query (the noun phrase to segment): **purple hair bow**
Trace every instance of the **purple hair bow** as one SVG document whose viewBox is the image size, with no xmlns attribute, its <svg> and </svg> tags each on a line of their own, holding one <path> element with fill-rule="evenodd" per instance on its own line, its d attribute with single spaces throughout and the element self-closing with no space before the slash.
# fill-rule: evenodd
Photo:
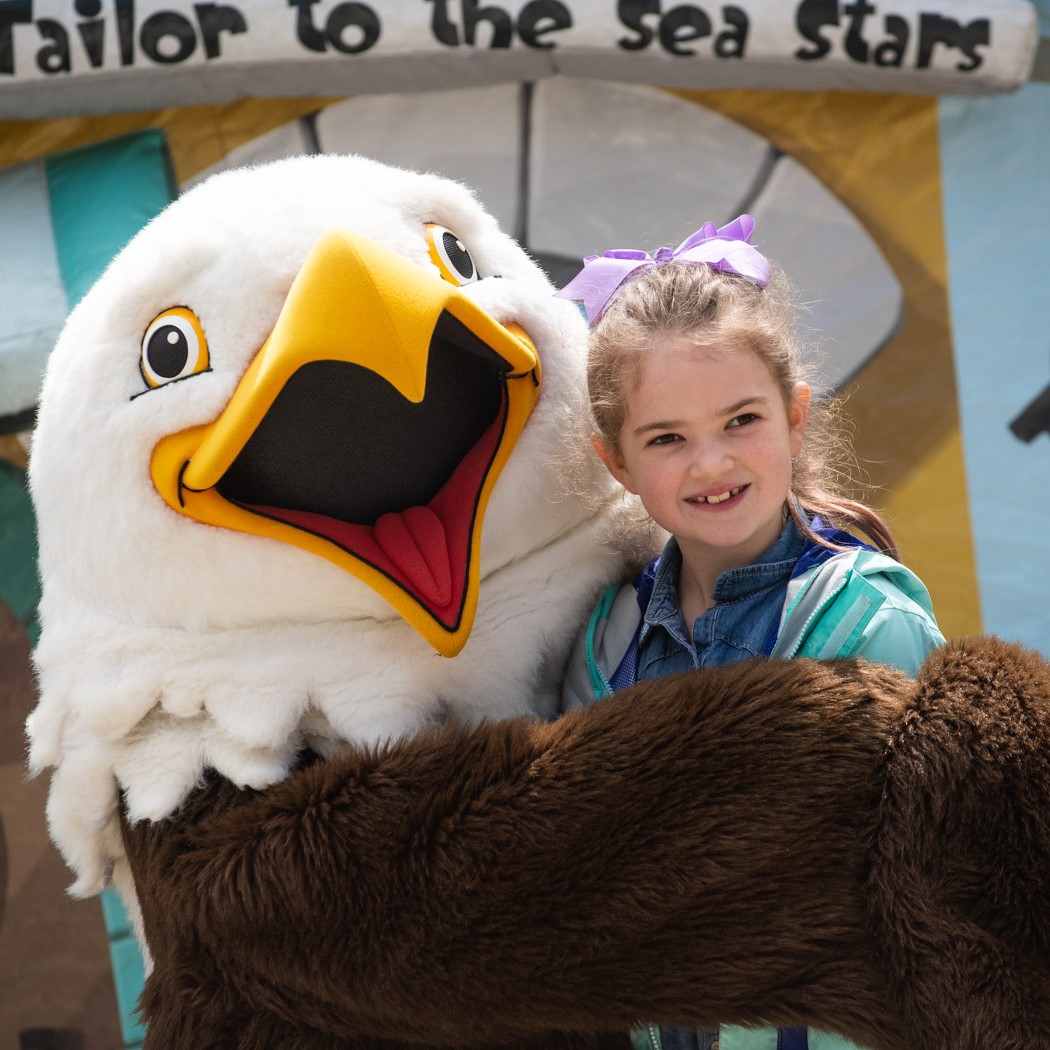
<svg viewBox="0 0 1050 1050">
<path fill-rule="evenodd" d="M 715 269 L 740 275 L 763 287 L 769 282 L 770 262 L 748 241 L 756 225 L 752 216 L 745 214 L 718 229 L 710 220 L 673 250 L 663 246 L 652 256 L 643 251 L 631 249 L 608 250 L 601 256 L 587 256 L 583 268 L 571 282 L 556 293 L 557 297 L 583 302 L 588 322 L 593 325 L 601 316 L 628 277 L 642 267 L 674 261 L 707 265 Z"/>
</svg>

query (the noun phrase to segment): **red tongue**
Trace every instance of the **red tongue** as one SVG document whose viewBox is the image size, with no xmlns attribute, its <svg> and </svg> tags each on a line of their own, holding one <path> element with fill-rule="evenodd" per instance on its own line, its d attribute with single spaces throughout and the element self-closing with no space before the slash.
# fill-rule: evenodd
<svg viewBox="0 0 1050 1050">
<path fill-rule="evenodd" d="M 382 516 L 375 522 L 374 531 L 375 539 L 391 562 L 404 576 L 419 596 L 435 607 L 445 607 L 451 599 L 452 583 L 447 539 L 443 525 L 436 513 L 428 507 L 414 506 L 401 513 L 389 513 Z"/>
</svg>

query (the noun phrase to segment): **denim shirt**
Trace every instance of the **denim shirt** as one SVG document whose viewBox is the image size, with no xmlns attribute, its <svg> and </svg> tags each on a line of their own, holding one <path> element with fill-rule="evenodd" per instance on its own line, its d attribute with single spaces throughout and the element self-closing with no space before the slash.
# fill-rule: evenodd
<svg viewBox="0 0 1050 1050">
<path fill-rule="evenodd" d="M 711 667 L 768 654 L 770 641 L 780 621 L 789 580 L 806 541 L 789 517 L 779 536 L 755 562 L 720 573 L 712 593 L 714 605 L 695 620 L 690 633 L 682 618 L 678 595 L 678 578 L 682 561 L 679 546 L 673 537 L 667 542 L 655 566 L 653 587 L 645 612 L 639 638 L 637 679 L 652 679 L 695 668 Z"/>
</svg>

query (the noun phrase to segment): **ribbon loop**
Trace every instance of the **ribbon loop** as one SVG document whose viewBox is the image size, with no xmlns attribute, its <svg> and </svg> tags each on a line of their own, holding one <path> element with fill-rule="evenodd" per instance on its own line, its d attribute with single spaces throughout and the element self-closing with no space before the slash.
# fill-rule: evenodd
<svg viewBox="0 0 1050 1050">
<path fill-rule="evenodd" d="M 744 214 L 718 229 L 712 221 L 706 222 L 675 249 L 660 247 L 653 256 L 638 249 L 615 249 L 585 258 L 583 268 L 571 282 L 556 293 L 557 297 L 582 302 L 589 322 L 592 326 L 600 318 L 627 279 L 640 268 L 676 261 L 707 265 L 714 269 L 739 275 L 763 288 L 769 282 L 770 263 L 749 241 L 755 226 L 754 217 Z"/>
</svg>

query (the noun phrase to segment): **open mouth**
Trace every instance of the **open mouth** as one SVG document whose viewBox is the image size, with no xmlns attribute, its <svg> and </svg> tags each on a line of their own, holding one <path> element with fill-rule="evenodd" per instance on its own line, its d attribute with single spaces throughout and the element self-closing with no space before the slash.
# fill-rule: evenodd
<svg viewBox="0 0 1050 1050">
<path fill-rule="evenodd" d="M 506 377 L 512 367 L 446 311 L 438 320 L 428 354 L 425 399 L 417 404 L 404 399 L 385 379 L 361 365 L 339 361 L 316 361 L 299 367 L 215 488 L 223 498 L 247 510 L 320 537 L 369 564 L 416 597 L 448 630 L 455 630 L 462 617 L 472 533 L 484 482 L 502 437 L 507 413 Z"/>
<path fill-rule="evenodd" d="M 468 638 L 478 601 L 480 536 L 487 500 L 539 396 L 540 366 L 535 347 L 518 325 L 501 325 L 456 287 L 353 231 L 331 231 L 318 241 L 293 284 L 274 329 L 244 373 L 227 405 L 215 421 L 164 437 L 154 449 L 150 469 L 155 487 L 172 509 L 197 521 L 285 542 L 328 560 L 372 587 L 443 656 L 456 655 Z"/>
</svg>

